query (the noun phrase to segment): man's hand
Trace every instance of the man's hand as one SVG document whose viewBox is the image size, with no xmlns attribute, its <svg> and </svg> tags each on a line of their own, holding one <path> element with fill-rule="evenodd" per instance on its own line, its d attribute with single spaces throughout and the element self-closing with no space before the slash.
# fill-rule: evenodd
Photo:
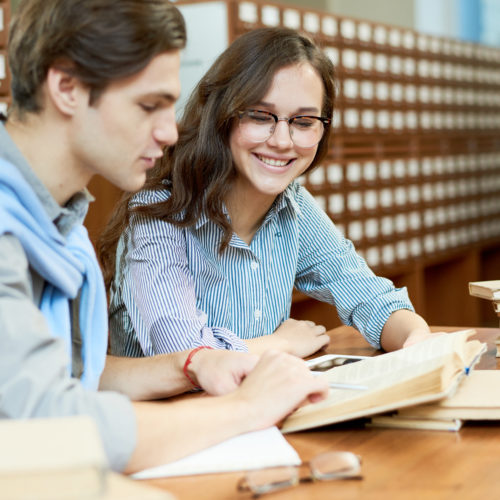
<svg viewBox="0 0 500 500">
<path fill-rule="evenodd" d="M 267 351 L 262 356 L 255 368 L 245 379 L 239 388 L 230 397 L 248 406 L 248 421 L 254 421 L 253 429 L 257 428 L 266 428 L 281 420 L 303 404 L 322 400 L 328 396 L 328 383 L 324 377 L 313 375 L 303 360 L 285 353 L 277 351 Z"/>
<path fill-rule="evenodd" d="M 255 366 L 259 358 L 257 355 L 245 353 L 223 350 L 202 349 L 194 355 L 188 369 L 190 376 L 208 393 L 212 395 L 222 395 L 233 391 L 240 385 L 242 381 Z"/>
</svg>

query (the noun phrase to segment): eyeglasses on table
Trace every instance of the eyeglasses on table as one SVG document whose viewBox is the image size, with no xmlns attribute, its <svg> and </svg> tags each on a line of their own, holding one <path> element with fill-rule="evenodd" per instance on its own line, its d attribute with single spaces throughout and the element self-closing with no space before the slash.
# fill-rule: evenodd
<svg viewBox="0 0 500 500">
<path fill-rule="evenodd" d="M 326 481 L 340 479 L 362 479 L 361 470 L 361 457 L 353 453 L 344 451 L 333 451 L 320 454 L 301 466 L 289 466 L 275 467 L 255 470 L 247 472 L 245 476 L 238 482 L 238 490 L 242 492 L 252 492 L 254 497 L 286 488 L 295 486 L 302 482 Z M 299 467 L 308 466 L 309 470 L 308 474 L 304 476 L 300 474 Z"/>
</svg>

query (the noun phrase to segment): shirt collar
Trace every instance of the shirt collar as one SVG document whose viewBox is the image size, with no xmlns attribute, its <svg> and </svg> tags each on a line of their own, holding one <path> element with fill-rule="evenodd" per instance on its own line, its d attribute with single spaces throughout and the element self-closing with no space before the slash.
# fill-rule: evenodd
<svg viewBox="0 0 500 500">
<path fill-rule="evenodd" d="M 297 181 L 293 181 L 285 190 L 285 191 L 278 196 L 273 205 L 275 213 L 277 213 L 287 207 L 290 207 L 296 215 L 301 216 L 301 210 L 299 205 L 296 199 L 296 193 L 300 187 Z"/>
<path fill-rule="evenodd" d="M 89 203 L 94 200 L 86 188 L 77 193 L 70 199 L 64 207 L 61 207 L 35 173 L 13 141 L 2 123 L 0 126 L 0 157 L 1 157 L 16 167 L 36 194 L 50 218 L 54 223 L 60 232 L 64 235 L 68 234 L 75 225 L 82 223 L 88 210 Z"/>
<path fill-rule="evenodd" d="M 301 209 L 295 198 L 295 192 L 299 189 L 299 184 L 294 180 L 285 190 L 283 193 L 279 194 L 271 207 L 264 220 L 264 223 L 276 216 L 279 212 L 288 207 L 299 217 L 301 214 Z M 198 218 L 194 226 L 196 230 L 197 230 L 210 221 L 205 211 L 203 211 Z M 229 218 L 229 215 L 225 204 L 223 204 L 222 209 L 224 214 Z"/>
</svg>

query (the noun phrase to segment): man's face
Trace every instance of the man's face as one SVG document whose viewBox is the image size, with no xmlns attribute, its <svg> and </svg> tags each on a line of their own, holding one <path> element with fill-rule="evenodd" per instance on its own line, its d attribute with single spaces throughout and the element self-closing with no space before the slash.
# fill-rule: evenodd
<svg viewBox="0 0 500 500">
<path fill-rule="evenodd" d="M 95 174 L 99 174 L 124 191 L 135 191 L 141 188 L 145 181 L 147 170 L 153 167 L 157 159 L 162 156 L 163 147 L 176 143 L 178 137 L 175 119 L 175 103 L 180 93 L 179 69 L 180 65 L 180 51 L 174 50 L 156 56 L 145 69 L 130 77 L 110 84 L 93 105 L 81 105 L 75 119 L 71 135 L 71 152 L 74 157 L 77 167 L 90 177 Z"/>
</svg>

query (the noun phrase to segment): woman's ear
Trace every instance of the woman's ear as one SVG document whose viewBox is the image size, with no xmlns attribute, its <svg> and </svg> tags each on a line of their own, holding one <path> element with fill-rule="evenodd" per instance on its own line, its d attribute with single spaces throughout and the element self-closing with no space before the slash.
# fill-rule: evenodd
<svg viewBox="0 0 500 500">
<path fill-rule="evenodd" d="M 47 96 L 55 107 L 62 113 L 66 115 L 73 115 L 79 103 L 82 96 L 83 86 L 79 80 L 65 71 L 54 67 L 50 67 L 47 74 L 46 83 Z M 86 94 L 88 100 L 88 91 L 84 90 Z"/>
</svg>

